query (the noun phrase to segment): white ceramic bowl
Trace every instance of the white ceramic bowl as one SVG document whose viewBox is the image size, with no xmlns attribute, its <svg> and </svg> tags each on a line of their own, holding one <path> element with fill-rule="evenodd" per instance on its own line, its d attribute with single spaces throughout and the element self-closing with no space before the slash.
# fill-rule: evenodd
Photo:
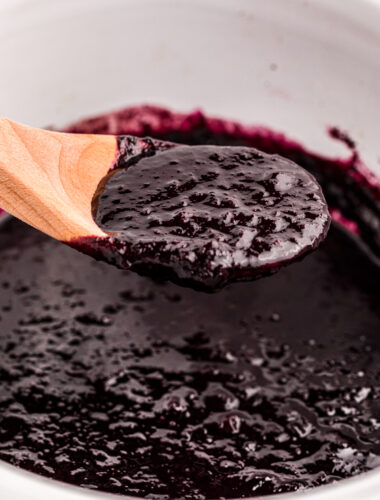
<svg viewBox="0 0 380 500">
<path fill-rule="evenodd" d="M 326 133 L 326 126 L 336 125 L 348 131 L 358 142 L 359 148 L 369 167 L 380 173 L 380 151 L 378 119 L 380 108 L 380 5 L 378 0 L 67 0 L 0 0 L 0 114 L 33 125 L 63 125 L 78 118 L 130 104 L 147 102 L 165 104 L 184 111 L 198 106 L 210 113 L 266 125 L 286 133 L 314 150 L 333 155 L 347 155 L 343 146 L 331 140 Z M 64 500 L 119 498 L 80 489 L 34 475 L 0 462 L 0 500 L 38 500 L 49 498 Z M 280 496 L 287 499 L 330 500 L 378 500 L 380 496 L 380 469 L 355 478 L 305 492 Z"/>
</svg>

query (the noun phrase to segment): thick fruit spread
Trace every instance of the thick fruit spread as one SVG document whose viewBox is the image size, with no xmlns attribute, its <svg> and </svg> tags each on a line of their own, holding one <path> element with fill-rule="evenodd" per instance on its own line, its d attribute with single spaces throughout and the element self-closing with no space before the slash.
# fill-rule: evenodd
<svg viewBox="0 0 380 500">
<path fill-rule="evenodd" d="M 347 160 L 332 160 L 312 154 L 280 135 L 226 121 L 208 118 L 201 113 L 177 114 L 160 108 L 138 107 L 81 122 L 69 129 L 73 131 L 146 135 L 186 144 L 255 147 L 269 154 L 278 153 L 311 171 L 322 185 L 334 222 L 324 243 L 310 255 L 266 279 L 230 285 L 212 295 L 123 271 L 88 258 L 13 219 L 3 224 L 0 249 L 0 458 L 32 472 L 87 488 L 154 499 L 167 498 L 205 499 L 248 497 L 305 489 L 353 476 L 380 465 L 380 373 L 379 298 L 380 294 L 378 189 L 365 172 L 355 151 Z"/>
</svg>

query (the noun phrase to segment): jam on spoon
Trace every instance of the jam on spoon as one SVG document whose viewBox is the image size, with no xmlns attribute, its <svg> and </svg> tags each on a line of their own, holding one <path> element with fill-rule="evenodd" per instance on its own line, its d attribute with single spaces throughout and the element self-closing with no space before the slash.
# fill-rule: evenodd
<svg viewBox="0 0 380 500">
<path fill-rule="evenodd" d="M 111 172 L 95 199 L 94 210 L 96 223 L 111 236 L 109 246 L 99 245 L 99 250 L 105 258 L 121 267 L 203 289 L 214 289 L 231 282 L 257 278 L 275 271 L 281 266 L 316 248 L 327 234 L 330 220 L 326 203 L 320 187 L 310 173 L 278 155 L 269 155 L 252 148 L 220 146 L 177 146 L 159 154 L 153 148 L 146 157 L 133 164 L 121 154 L 117 164 L 118 169 Z M 119 141 L 120 151 L 126 150 L 124 141 Z"/>
<path fill-rule="evenodd" d="M 132 136 L 113 136 L 61 133 L 33 129 L 0 117 L 0 205 L 14 215 L 51 236 L 94 256 L 124 268 L 204 289 L 221 287 L 229 282 L 257 278 L 269 273 L 316 248 L 327 234 L 330 220 L 326 203 L 320 187 L 312 175 L 290 161 L 275 155 L 268 155 L 252 148 L 207 146 L 184 146 L 168 142 Z M 96 209 L 95 222 L 92 217 L 91 205 Z M 99 187 L 105 190 L 99 194 Z M 111 171 L 109 178 L 103 179 Z"/>
</svg>

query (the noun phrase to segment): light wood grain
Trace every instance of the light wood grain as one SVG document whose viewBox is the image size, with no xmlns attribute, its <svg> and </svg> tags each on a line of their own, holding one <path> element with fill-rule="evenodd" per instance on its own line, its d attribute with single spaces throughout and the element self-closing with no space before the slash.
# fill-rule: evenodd
<svg viewBox="0 0 380 500">
<path fill-rule="evenodd" d="M 75 134 L 68 134 L 42 130 L 22 125 L 0 117 L 0 207 L 34 227 L 61 241 L 69 241 L 78 237 L 93 236 L 104 237 L 108 236 L 93 221 L 91 210 L 92 197 L 100 180 L 105 176 L 115 161 L 117 150 L 117 141 L 115 136 Z"/>
</svg>

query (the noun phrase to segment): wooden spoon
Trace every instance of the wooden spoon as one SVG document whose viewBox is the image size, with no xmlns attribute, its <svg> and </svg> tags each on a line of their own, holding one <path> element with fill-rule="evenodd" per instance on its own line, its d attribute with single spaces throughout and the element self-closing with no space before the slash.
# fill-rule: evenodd
<svg viewBox="0 0 380 500">
<path fill-rule="evenodd" d="M 58 240 L 68 242 L 86 237 L 109 238 L 107 234 L 93 221 L 91 204 L 95 192 L 101 180 L 116 164 L 120 153 L 117 136 L 60 133 L 26 126 L 0 116 L 0 207 L 23 221 Z M 124 160 L 127 155 L 138 158 L 153 142 L 156 148 L 163 149 L 174 147 L 171 143 L 141 139 L 130 136 L 130 151 L 124 151 Z"/>
<path fill-rule="evenodd" d="M 311 175 L 289 160 L 249 148 L 208 146 L 187 146 L 146 138 L 122 136 L 73 134 L 41 130 L 0 118 L 0 207 L 39 230 L 88 254 L 124 268 L 204 289 L 215 289 L 229 282 L 257 278 L 267 274 L 315 249 L 327 234 L 330 221 L 327 206 L 320 187 Z M 113 189 L 124 194 L 111 201 L 111 214 L 132 212 L 123 220 L 127 225 L 104 232 L 93 219 L 92 209 L 96 204 L 110 171 L 120 166 L 120 171 L 115 174 Z M 140 161 L 139 169 L 125 168 Z M 168 150 L 176 147 L 175 160 Z M 134 216 L 139 220 L 127 226 Z M 119 181 L 118 173 L 128 177 Z M 174 207 L 170 198 L 176 199 Z"/>
</svg>

